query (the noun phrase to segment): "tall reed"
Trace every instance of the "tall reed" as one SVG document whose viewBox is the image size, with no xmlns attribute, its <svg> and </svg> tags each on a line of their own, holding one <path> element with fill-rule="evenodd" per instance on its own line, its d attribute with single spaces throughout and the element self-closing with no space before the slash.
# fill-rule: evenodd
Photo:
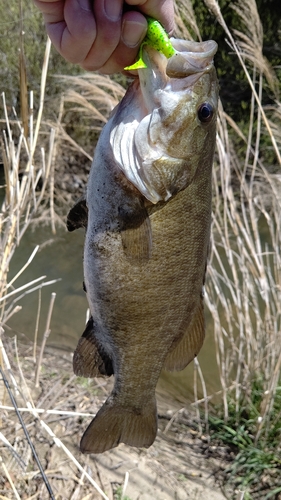
<svg viewBox="0 0 281 500">
<path fill-rule="evenodd" d="M 20 65 L 22 78 L 22 97 L 24 113 L 23 121 L 19 119 L 13 108 L 13 120 L 9 115 L 4 92 L 2 98 L 4 118 L 1 122 L 3 125 L 1 141 L 1 145 L 4 169 L 4 197 L 1 208 L 0 217 L 0 252 L 1 256 L 0 269 L 0 326 L 5 325 L 9 318 L 19 310 L 18 302 L 22 295 L 29 293 L 39 287 L 47 285 L 43 283 L 44 275 L 18 288 L 16 286 L 17 279 L 31 262 L 38 251 L 38 247 L 35 248 L 27 262 L 16 275 L 8 279 L 11 260 L 17 247 L 20 245 L 21 239 L 32 222 L 44 213 L 44 217 L 48 217 L 46 209 L 50 192 L 50 175 L 55 137 L 54 130 L 50 130 L 47 156 L 44 149 L 38 145 L 38 138 L 41 125 L 47 71 L 50 48 L 50 41 L 48 40 L 46 47 L 44 64 L 42 69 L 41 90 L 40 101 L 37 116 L 34 116 L 33 101 L 33 93 L 31 92 L 27 101 L 25 68 L 21 61 Z"/>
<path fill-rule="evenodd" d="M 281 204 L 280 184 L 278 175 L 270 173 L 271 168 L 262 161 L 263 151 L 268 143 L 265 136 L 269 135 L 275 151 L 278 139 L 269 119 L 281 107 L 279 102 L 268 111 L 262 106 L 264 78 L 263 71 L 272 85 L 276 83 L 276 76 L 265 60 L 263 64 L 262 47 L 262 28 L 254 0 L 247 0 L 247 2 L 237 2 L 236 8 L 252 37 L 252 41 L 238 32 L 239 40 L 235 47 L 246 66 L 247 60 L 253 65 L 247 71 L 252 73 L 252 81 L 253 89 L 247 135 L 238 126 L 220 107 L 217 140 L 217 157 L 214 170 L 214 200 L 212 256 L 209 268 L 209 278 L 207 282 L 207 303 L 213 318 L 214 330 L 217 348 L 217 358 L 223 392 L 225 418 L 229 417 L 227 400 L 228 388 L 235 384 L 235 401 L 237 414 L 242 395 L 251 400 L 251 391 L 253 379 L 260 376 L 263 381 L 264 397 L 260 408 L 259 423 L 257 430 L 257 436 L 266 422 L 272 407 L 279 380 L 281 364 Z M 237 151 L 235 145 L 235 135 L 244 141 L 243 153 Z M 214 8 L 215 2 L 205 1 Z M 259 35 L 255 37 L 253 23 Z M 275 127 L 280 130 L 281 120 Z M 280 155 L 276 154 L 276 166 Z M 229 43 L 235 43 L 232 37 Z"/>
<path fill-rule="evenodd" d="M 245 498 L 278 498 L 281 491 L 279 479 L 281 458 L 280 434 L 281 392 L 280 372 L 281 368 L 281 224 L 280 139 L 281 121 L 278 82 L 273 69 L 263 55 L 263 31 L 255 0 L 238 0 L 233 8 L 241 18 L 241 30 L 231 34 L 224 20 L 218 2 L 214 0 L 204 0 L 225 30 L 230 47 L 237 56 L 246 75 L 252 93 L 249 109 L 249 116 L 244 118 L 243 129 L 220 106 L 217 136 L 217 149 L 213 175 L 213 210 L 212 249 L 206 284 L 206 302 L 212 317 L 217 363 L 220 379 L 223 409 L 216 408 L 216 416 L 210 420 L 216 436 L 237 449 L 237 455 L 233 463 L 227 470 L 228 480 L 245 493 Z M 271 106 L 263 106 L 265 80 L 270 87 L 275 101 Z M 265 158 L 271 158 L 272 163 L 268 164 Z"/>
</svg>

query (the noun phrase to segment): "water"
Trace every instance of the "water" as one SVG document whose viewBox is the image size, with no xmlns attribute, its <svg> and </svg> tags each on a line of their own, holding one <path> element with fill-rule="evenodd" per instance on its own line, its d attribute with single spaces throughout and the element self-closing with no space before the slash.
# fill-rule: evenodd
<svg viewBox="0 0 281 500">
<path fill-rule="evenodd" d="M 87 299 L 82 287 L 83 275 L 83 260 L 84 231 L 80 230 L 70 233 L 61 229 L 54 237 L 48 227 L 30 231 L 25 235 L 12 260 L 11 277 L 15 275 L 29 257 L 36 245 L 40 244 L 40 249 L 32 262 L 15 284 L 17 287 L 46 274 L 46 280 L 61 279 L 57 283 L 41 289 L 42 297 L 39 330 L 39 341 L 44 333 L 51 293 L 55 292 L 56 296 L 51 323 L 51 333 L 48 339 L 48 345 L 60 349 L 73 350 L 76 346 L 77 342 L 83 331 L 85 323 L 87 310 Z M 193 400 L 193 362 L 184 371 L 175 373 L 163 373 L 159 382 L 159 392 L 184 403 Z M 38 307 L 38 290 L 22 298 L 19 303 L 22 307 L 21 311 L 14 315 L 9 321 L 10 334 L 17 334 L 20 338 L 25 337 L 33 341 Z M 198 358 L 207 384 L 208 392 L 212 393 L 219 389 L 218 371 L 215 359 L 215 350 L 211 320 L 206 312 L 207 333 L 205 341 Z M 201 396 L 202 391 L 198 391 Z"/>
<path fill-rule="evenodd" d="M 69 350 L 74 348 L 77 339 L 82 333 L 85 322 L 87 307 L 87 302 L 85 294 L 82 288 L 83 274 L 83 268 L 82 264 L 84 235 L 82 231 L 71 234 L 61 229 L 55 237 L 48 227 L 44 229 L 38 229 L 28 232 L 24 237 L 12 260 L 11 277 L 15 274 L 27 260 L 38 243 L 40 248 L 33 261 L 16 282 L 14 286 L 20 286 L 43 275 L 47 275 L 45 281 L 60 279 L 55 284 L 42 288 L 42 295 L 39 334 L 40 340 L 44 332 L 51 293 L 55 292 L 56 296 L 51 323 L 51 333 L 48 341 L 48 345 Z M 22 310 L 11 318 L 9 325 L 14 333 L 25 336 L 33 341 L 39 299 L 38 290 L 21 299 Z"/>
</svg>

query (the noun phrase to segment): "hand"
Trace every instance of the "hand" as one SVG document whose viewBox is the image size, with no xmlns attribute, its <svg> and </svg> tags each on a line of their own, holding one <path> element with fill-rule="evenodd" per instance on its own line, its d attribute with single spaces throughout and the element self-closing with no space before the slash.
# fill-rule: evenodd
<svg viewBox="0 0 281 500">
<path fill-rule="evenodd" d="M 98 70 L 102 73 L 107 74 L 122 71 L 124 67 L 130 65 L 134 62 L 138 52 L 140 44 L 146 34 L 147 24 L 144 14 L 158 19 L 170 34 L 174 27 L 174 21 L 173 0 L 119 0 L 33 0 L 43 14 L 48 34 L 54 46 L 65 59 L 73 63 L 77 63 L 87 70 L 91 71 Z"/>
</svg>

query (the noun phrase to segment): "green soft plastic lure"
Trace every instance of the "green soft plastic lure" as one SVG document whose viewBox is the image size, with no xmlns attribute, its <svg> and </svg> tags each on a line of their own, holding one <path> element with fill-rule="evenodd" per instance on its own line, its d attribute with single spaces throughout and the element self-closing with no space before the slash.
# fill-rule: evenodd
<svg viewBox="0 0 281 500">
<path fill-rule="evenodd" d="M 163 53 L 168 59 L 176 52 L 172 45 L 167 33 L 163 27 L 158 21 L 151 17 L 147 17 L 147 21 L 148 27 L 146 35 L 140 47 L 139 54 L 139 58 L 136 63 L 123 69 L 128 70 L 134 70 L 148 67 L 145 63 L 142 58 L 142 51 L 145 44 L 149 45 L 161 53 Z"/>
</svg>

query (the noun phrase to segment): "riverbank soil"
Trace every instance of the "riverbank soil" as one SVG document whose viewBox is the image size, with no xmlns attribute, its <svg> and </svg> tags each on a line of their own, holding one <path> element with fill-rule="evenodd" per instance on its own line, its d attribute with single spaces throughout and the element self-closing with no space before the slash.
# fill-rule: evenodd
<svg viewBox="0 0 281 500">
<path fill-rule="evenodd" d="M 104 401 L 111 390 L 113 381 L 104 379 L 89 380 L 75 377 L 72 370 L 72 354 L 53 350 L 45 350 L 40 372 L 39 387 L 34 387 L 35 367 L 32 352 L 33 348 L 31 344 L 18 346 L 18 355 L 13 341 L 4 337 L 3 341 L 18 389 L 18 393 L 7 369 L 5 373 L 19 408 L 27 407 L 29 401 L 34 407 L 50 411 L 39 414 L 40 419 L 29 413 L 21 411 L 25 425 L 52 489 L 56 500 L 89 500 L 102 498 L 87 476 L 78 469 L 75 458 L 89 475 L 105 493 L 110 500 L 118 499 L 131 500 L 221 500 L 225 499 L 215 479 L 216 475 L 225 468 L 226 464 L 223 453 L 217 454 L 216 449 L 209 444 L 207 438 L 199 433 L 194 412 L 190 407 L 183 408 L 161 393 L 158 397 L 159 430 L 155 443 L 148 449 L 136 449 L 122 444 L 114 449 L 99 455 L 82 455 L 79 449 L 79 442 L 83 432 L 92 418 L 89 414 L 94 414 Z M 12 406 L 8 393 L 2 380 L 0 386 L 1 406 L 1 433 L 7 441 L 0 440 L 0 454 L 3 460 L 0 469 L 0 499 L 15 498 L 13 487 L 17 492 L 20 499 L 49 499 L 49 495 L 22 428 L 14 410 L 7 408 Z M 124 482 L 128 484 L 123 495 Z M 60 439 L 65 447 L 60 446 Z"/>
</svg>

